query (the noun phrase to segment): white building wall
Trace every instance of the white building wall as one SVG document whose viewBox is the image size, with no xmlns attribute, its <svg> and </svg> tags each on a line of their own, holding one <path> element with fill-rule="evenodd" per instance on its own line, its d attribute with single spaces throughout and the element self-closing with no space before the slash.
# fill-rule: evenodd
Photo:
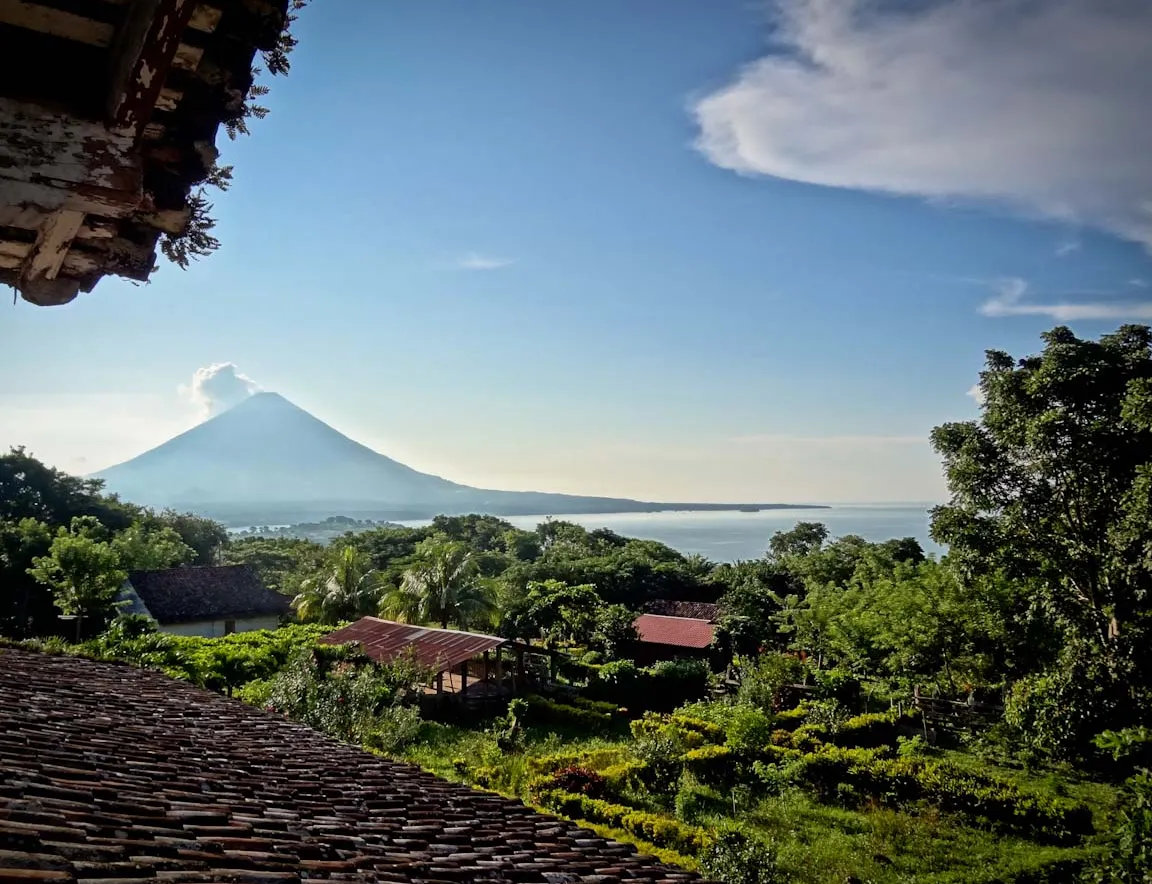
<svg viewBox="0 0 1152 884">
<path fill-rule="evenodd" d="M 185 636 L 218 637 L 225 635 L 225 620 L 199 621 L 175 624 L 160 624 L 158 627 L 161 632 Z M 266 629 L 276 629 L 279 625 L 280 619 L 278 615 L 267 615 L 259 617 L 239 618 L 235 620 L 235 633 Z"/>
</svg>

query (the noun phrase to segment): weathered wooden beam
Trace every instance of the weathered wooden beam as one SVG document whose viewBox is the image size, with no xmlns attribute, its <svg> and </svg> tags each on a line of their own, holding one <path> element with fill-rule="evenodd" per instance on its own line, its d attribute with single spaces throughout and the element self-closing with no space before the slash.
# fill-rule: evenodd
<svg viewBox="0 0 1152 884">
<path fill-rule="evenodd" d="M 180 39 L 197 5 L 195 0 L 133 0 L 111 48 L 111 78 L 106 111 L 110 127 L 135 139 L 142 135 L 158 99 L 168 72 L 181 45 Z"/>
<path fill-rule="evenodd" d="M 156 109 L 164 111 L 174 111 L 185 93 L 181 91 L 168 88 L 163 88 L 160 93 L 156 103 Z"/>
<path fill-rule="evenodd" d="M 5 0 L 0 5 L 0 24 L 17 27 L 100 47 L 109 46 L 115 30 L 111 25 L 68 12 L 24 0 Z"/>
<path fill-rule="evenodd" d="M 84 213 L 72 210 L 63 209 L 50 216 L 41 227 L 36 241 L 29 250 L 21 268 L 21 288 L 40 279 L 51 280 L 57 277 L 74 239 L 84 220 Z"/>
<path fill-rule="evenodd" d="M 180 70 L 191 71 L 196 70 L 204 54 L 204 49 L 181 43 L 178 47 L 172 62 L 172 67 Z"/>
<path fill-rule="evenodd" d="M 206 5 L 197 5 L 189 22 L 189 27 L 204 33 L 213 33 L 219 24 L 223 14 L 221 10 L 215 7 Z"/>
</svg>

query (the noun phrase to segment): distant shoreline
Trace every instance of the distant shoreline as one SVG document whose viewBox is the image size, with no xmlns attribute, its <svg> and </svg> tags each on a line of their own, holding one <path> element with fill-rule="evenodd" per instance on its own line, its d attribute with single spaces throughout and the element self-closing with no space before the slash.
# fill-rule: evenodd
<svg viewBox="0 0 1152 884">
<path fill-rule="evenodd" d="M 749 504 L 671 503 L 638 502 L 619 507 L 605 506 L 606 501 L 600 500 L 597 506 L 540 512 L 528 507 L 473 507 L 456 510 L 444 507 L 402 508 L 373 505 L 367 502 L 324 503 L 190 504 L 177 505 L 176 509 L 189 510 L 218 521 L 230 528 L 258 525 L 285 525 L 323 522 L 332 517 L 366 521 L 382 521 L 395 522 L 431 519 L 439 515 L 459 515 L 481 513 L 502 518 L 534 516 L 542 519 L 565 515 L 616 515 L 687 512 L 740 512 L 751 513 L 780 510 L 826 510 L 833 507 L 826 504 L 753 503 Z"/>
</svg>

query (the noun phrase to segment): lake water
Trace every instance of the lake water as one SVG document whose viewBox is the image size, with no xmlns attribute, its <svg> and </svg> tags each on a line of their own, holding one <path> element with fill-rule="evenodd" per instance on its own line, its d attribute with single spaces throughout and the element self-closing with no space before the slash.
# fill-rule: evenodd
<svg viewBox="0 0 1152 884">
<path fill-rule="evenodd" d="M 763 556 L 773 532 L 791 529 L 798 521 L 813 521 L 825 523 L 833 537 L 855 534 L 873 542 L 910 536 L 918 539 L 926 552 L 943 553 L 944 549 L 928 537 L 930 504 L 892 504 L 888 505 L 839 505 L 824 509 L 769 510 L 751 513 L 733 512 L 666 512 L 660 513 L 556 515 L 552 518 L 574 522 L 590 529 L 607 528 L 623 535 L 660 541 L 686 554 L 697 553 L 719 563 Z M 513 516 L 506 519 L 519 528 L 532 529 L 543 519 L 538 516 Z"/>
</svg>

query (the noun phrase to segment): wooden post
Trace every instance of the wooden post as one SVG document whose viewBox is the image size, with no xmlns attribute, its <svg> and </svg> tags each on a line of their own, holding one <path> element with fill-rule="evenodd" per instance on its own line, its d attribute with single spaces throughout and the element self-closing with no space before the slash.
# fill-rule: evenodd
<svg viewBox="0 0 1152 884">
<path fill-rule="evenodd" d="M 558 653 L 555 651 L 549 651 L 550 661 L 550 680 L 555 685 L 558 681 L 558 676 L 557 672 L 558 666 Z"/>
<path fill-rule="evenodd" d="M 437 694 L 443 694 L 443 669 L 437 673 L 436 680 L 436 684 Z"/>
<path fill-rule="evenodd" d="M 463 696 L 467 694 L 468 678 L 468 669 L 469 661 L 465 660 L 461 666 L 461 695 Z"/>
<path fill-rule="evenodd" d="M 495 664 L 496 680 L 498 689 L 502 694 L 504 685 L 503 661 L 502 654 L 502 648 L 497 648 L 495 654 Z"/>
</svg>

